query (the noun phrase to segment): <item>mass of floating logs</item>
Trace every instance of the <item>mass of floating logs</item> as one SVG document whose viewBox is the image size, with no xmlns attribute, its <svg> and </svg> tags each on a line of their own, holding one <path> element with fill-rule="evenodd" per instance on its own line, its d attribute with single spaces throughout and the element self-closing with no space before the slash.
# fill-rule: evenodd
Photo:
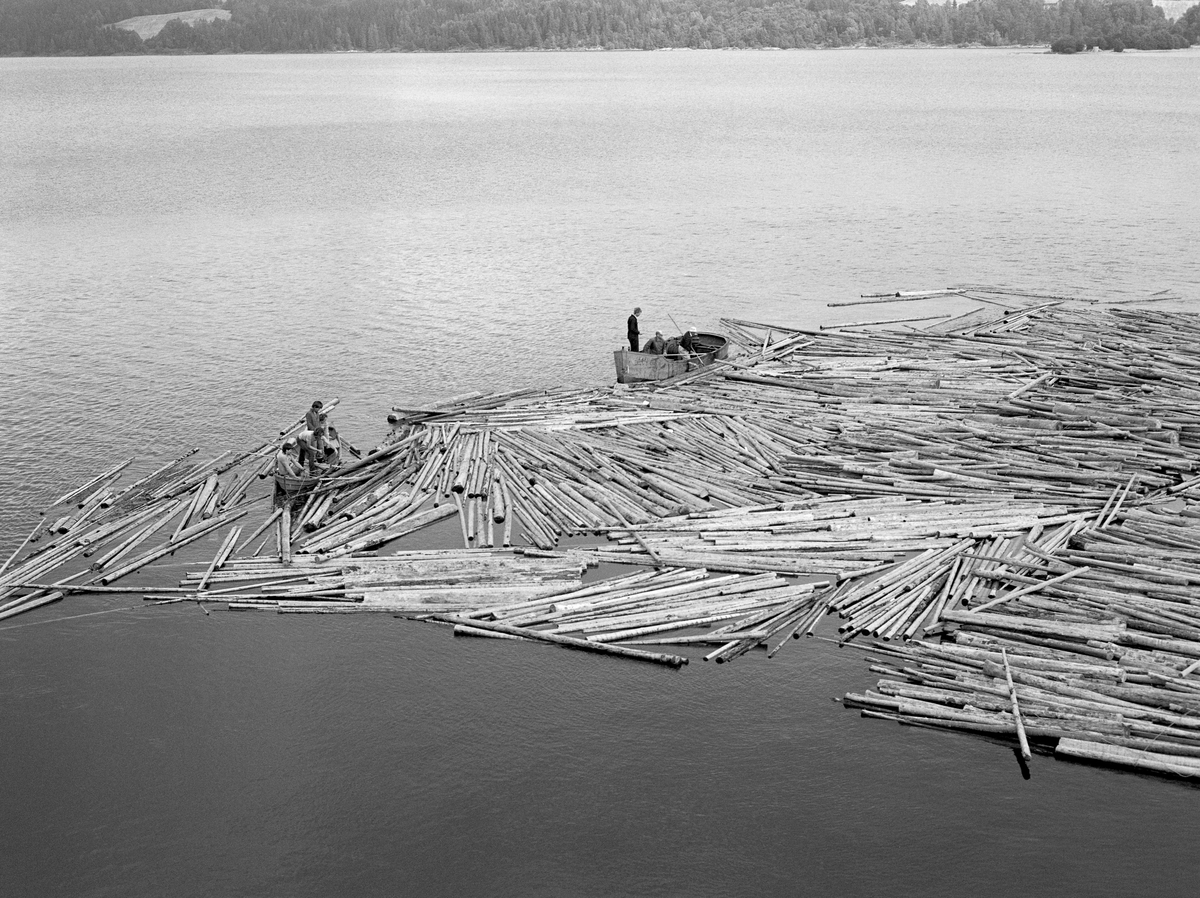
<svg viewBox="0 0 1200 898">
<path fill-rule="evenodd" d="M 775 638 L 779 644 L 814 624 L 828 609 L 820 597 L 820 584 L 797 584 L 775 574 L 711 576 L 705 569 L 668 568 L 582 583 L 589 561 L 584 553 L 498 550 L 428 550 L 335 561 L 246 559 L 232 560 L 217 572 L 213 563 L 204 571 L 188 572 L 177 591 L 145 589 L 145 600 L 226 602 L 231 610 L 267 610 L 288 613 L 388 612 L 399 616 L 436 619 L 456 624 L 464 635 L 514 635 L 677 666 L 685 660 L 626 648 L 630 645 L 715 644 L 705 659 L 723 663 Z M 599 649 L 618 642 L 625 648 Z"/>
<path fill-rule="evenodd" d="M 462 394 L 434 404 L 395 406 L 387 440 L 331 472 L 299 500 L 269 502 L 272 455 L 295 421 L 258 448 L 197 463 L 190 452 L 121 488 L 133 460 L 122 461 L 56 500 L 0 568 L 0 618 L 74 595 L 113 589 L 184 548 L 201 558 L 177 587 L 125 586 L 152 601 L 188 601 L 285 612 L 381 611 L 453 624 L 455 634 L 614 648 L 649 656 L 636 645 L 704 645 L 708 659 L 723 663 L 761 646 L 770 657 L 791 639 L 818 630 L 871 649 L 879 691 L 846 697 L 872 716 L 987 734 L 1038 750 L 1191 775 L 1198 753 L 1193 708 L 1200 698 L 1200 383 L 1200 317 L 1125 303 L 1101 305 L 1044 292 L 971 285 L 934 290 L 863 295 L 858 305 L 903 307 L 865 320 L 810 329 L 727 318 L 721 328 L 740 349 L 735 357 L 657 384 Z M 434 526 L 463 549 L 397 553 L 407 535 Z M 634 573 L 589 582 L 587 567 L 602 562 L 636 565 Z M 924 313 L 915 303 L 970 301 L 965 314 Z M 563 538 L 606 537 L 602 545 L 563 547 Z"/>
<path fill-rule="evenodd" d="M 1039 554 L 1040 564 L 1001 555 L 991 574 L 1015 585 L 1028 581 L 1038 589 L 1000 590 L 1004 609 L 982 610 L 996 601 L 976 602 L 942 613 L 942 643 L 927 641 L 872 646 L 872 670 L 882 676 L 874 692 L 846 695 L 846 705 L 864 708 L 863 714 L 912 724 L 1019 738 L 1022 730 L 1030 744 L 1064 755 L 1189 776 L 1200 772 L 1200 680 L 1192 676 L 1200 666 L 1200 565 L 1194 563 L 1198 509 L 1193 501 L 1161 501 L 1144 507 L 1112 528 L 1083 528 L 1055 550 Z"/>
</svg>

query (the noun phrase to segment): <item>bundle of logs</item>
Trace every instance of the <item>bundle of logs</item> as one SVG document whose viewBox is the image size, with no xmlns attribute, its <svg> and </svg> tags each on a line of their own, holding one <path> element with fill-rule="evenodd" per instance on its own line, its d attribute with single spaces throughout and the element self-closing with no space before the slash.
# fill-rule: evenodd
<svg viewBox="0 0 1200 898">
<path fill-rule="evenodd" d="M 989 734 L 1062 753 L 1191 775 L 1200 765 L 1191 714 L 1200 688 L 1200 563 L 1192 563 L 1200 538 L 1200 319 L 1184 313 L 975 287 L 863 298 L 863 303 L 914 302 L 953 295 L 982 303 L 964 315 L 892 317 L 808 330 L 727 318 L 722 328 L 742 350 L 732 358 L 658 384 L 462 395 L 437 404 L 393 408 L 391 433 L 376 449 L 328 474 L 299 498 L 272 496 L 271 457 L 292 426 L 253 450 L 195 464 L 190 453 L 118 490 L 127 461 L 58 499 L 0 569 L 0 619 L 83 592 L 141 592 L 148 601 L 222 603 L 230 609 L 299 612 L 381 611 L 452 625 L 456 634 L 550 642 L 678 666 L 687 656 L 655 654 L 637 645 L 705 646 L 705 658 L 724 663 L 761 646 L 770 657 L 794 637 L 833 632 L 840 642 L 869 639 L 879 690 L 845 697 L 870 716 Z M 177 586 L 113 584 L 194 543 L 212 548 Z M 441 525 L 464 545 L 456 550 L 395 551 L 410 533 Z M 592 580 L 586 570 L 602 562 L 641 566 L 641 571 Z"/>
</svg>

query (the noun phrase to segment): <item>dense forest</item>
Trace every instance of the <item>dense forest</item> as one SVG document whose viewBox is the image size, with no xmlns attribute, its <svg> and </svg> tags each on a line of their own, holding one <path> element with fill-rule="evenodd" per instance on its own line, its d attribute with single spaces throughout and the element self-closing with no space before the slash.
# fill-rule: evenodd
<svg viewBox="0 0 1200 898">
<path fill-rule="evenodd" d="M 1193 7 L 1173 24 L 1148 0 L 1064 0 L 1049 6 L 1041 0 L 973 0 L 934 5 L 922 0 L 908 6 L 896 0 L 505 0 L 226 0 L 218 5 L 231 11 L 230 20 L 188 25 L 175 21 L 145 43 L 131 32 L 106 26 L 130 17 L 218 6 L 204 0 L 0 0 L 0 55 L 352 51 L 421 51 L 703 48 L 795 48 L 908 45 L 1054 45 L 1056 50 L 1182 48 L 1200 42 L 1200 7 Z"/>
</svg>

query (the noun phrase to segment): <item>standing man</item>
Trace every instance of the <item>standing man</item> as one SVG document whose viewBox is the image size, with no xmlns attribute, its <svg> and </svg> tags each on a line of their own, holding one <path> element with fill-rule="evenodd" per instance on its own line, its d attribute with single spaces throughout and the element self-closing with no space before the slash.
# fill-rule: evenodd
<svg viewBox="0 0 1200 898">
<path fill-rule="evenodd" d="M 628 319 L 627 334 L 631 352 L 637 352 L 639 348 L 639 337 L 638 318 L 643 310 L 639 307 L 636 307 Z"/>
<path fill-rule="evenodd" d="M 311 468 L 313 463 L 322 459 L 324 454 L 320 442 L 319 431 L 305 429 L 295 438 L 297 443 L 300 466 L 307 471 Z"/>
<path fill-rule="evenodd" d="M 315 432 L 320 428 L 319 421 L 323 404 L 320 400 L 316 400 L 312 404 L 311 408 L 305 413 L 305 429 Z"/>
</svg>

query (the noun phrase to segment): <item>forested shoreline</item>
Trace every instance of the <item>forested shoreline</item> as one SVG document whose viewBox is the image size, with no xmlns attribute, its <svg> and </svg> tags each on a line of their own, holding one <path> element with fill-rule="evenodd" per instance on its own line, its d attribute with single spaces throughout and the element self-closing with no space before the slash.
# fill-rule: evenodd
<svg viewBox="0 0 1200 898">
<path fill-rule="evenodd" d="M 153 53 L 294 53 L 362 51 L 448 52 L 482 50 L 660 49 L 665 48 L 831 48 L 851 46 L 1054 45 L 1056 50 L 1105 49 L 1177 49 L 1200 43 L 1200 6 L 1171 23 L 1149 0 L 1064 0 L 1050 7 L 1040 0 L 973 0 L 936 5 L 920 0 L 909 6 L 894 0 L 449 0 L 228 0 L 218 5 L 231 12 L 230 20 L 187 24 L 175 20 L 149 41 L 110 25 L 131 17 L 215 7 L 205 0 L 0 0 L 0 55 L 99 55 Z"/>
</svg>

